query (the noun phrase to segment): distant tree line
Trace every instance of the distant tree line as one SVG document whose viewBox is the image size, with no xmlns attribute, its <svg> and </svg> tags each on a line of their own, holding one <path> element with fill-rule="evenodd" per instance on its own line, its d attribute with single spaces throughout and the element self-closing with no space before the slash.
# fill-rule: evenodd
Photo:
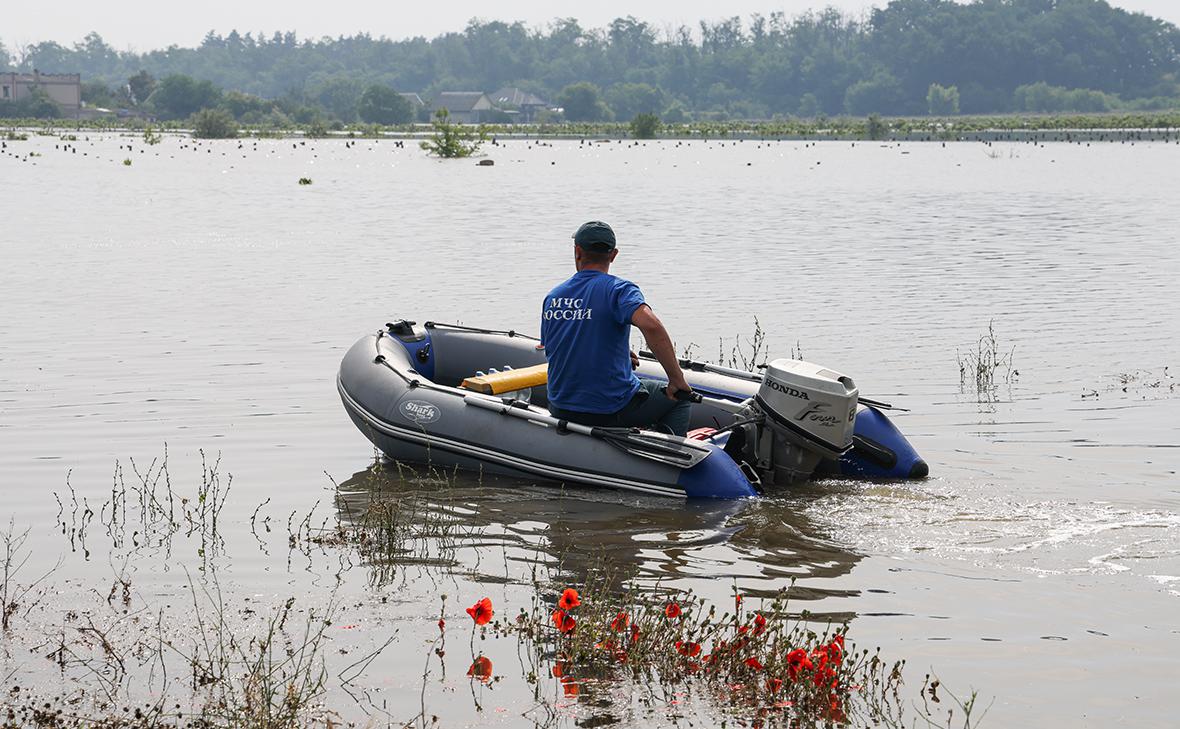
<svg viewBox="0 0 1180 729">
<path fill-rule="evenodd" d="M 633 17 L 615 19 L 606 29 L 584 29 L 573 19 L 558 19 L 542 30 L 515 23 L 472 21 L 463 32 L 397 41 L 366 35 L 300 40 L 293 33 L 208 35 L 197 48 L 172 47 L 141 53 L 115 51 L 95 32 L 70 48 L 50 41 L 18 48 L 12 61 L 19 69 L 83 73 L 88 101 L 146 107 L 165 117 L 183 118 L 202 108 L 221 107 L 239 119 L 396 123 L 414 118 L 414 111 L 394 90 L 419 92 L 427 99 L 440 90 L 493 90 L 514 85 L 552 100 L 570 121 L 627 120 L 650 113 L 666 121 L 878 113 L 897 115 L 1171 108 L 1180 103 L 1180 29 L 1168 22 L 1114 8 L 1103 0 L 893 0 L 861 21 L 832 9 L 789 17 L 782 12 L 662 30 Z"/>
</svg>

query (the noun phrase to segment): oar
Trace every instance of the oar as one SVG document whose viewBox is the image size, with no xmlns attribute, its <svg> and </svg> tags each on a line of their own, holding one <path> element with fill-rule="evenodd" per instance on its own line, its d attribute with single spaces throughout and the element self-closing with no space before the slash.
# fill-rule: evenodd
<svg viewBox="0 0 1180 729">
<path fill-rule="evenodd" d="M 707 447 L 690 440 L 648 431 L 642 431 L 626 428 L 612 428 L 596 426 L 588 426 L 563 420 L 500 400 L 466 394 L 464 402 L 473 406 L 602 440 L 617 448 L 632 454 L 682 468 L 691 468 L 707 457 L 712 451 Z"/>
</svg>

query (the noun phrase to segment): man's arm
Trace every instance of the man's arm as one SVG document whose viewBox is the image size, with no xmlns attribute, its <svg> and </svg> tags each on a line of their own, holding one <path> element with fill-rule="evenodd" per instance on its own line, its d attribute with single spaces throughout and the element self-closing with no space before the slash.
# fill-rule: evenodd
<svg viewBox="0 0 1180 729">
<path fill-rule="evenodd" d="M 674 399 L 676 392 L 680 390 L 687 391 L 691 390 L 680 367 L 671 339 L 663 324 L 647 304 L 642 304 L 632 314 L 631 323 L 641 330 L 650 349 L 660 363 L 668 377 L 669 383 L 666 393 L 669 398 Z"/>
</svg>

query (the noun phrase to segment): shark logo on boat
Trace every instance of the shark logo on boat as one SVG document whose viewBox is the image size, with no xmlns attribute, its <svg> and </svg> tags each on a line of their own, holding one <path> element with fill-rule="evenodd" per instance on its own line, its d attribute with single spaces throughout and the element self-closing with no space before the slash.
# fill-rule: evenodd
<svg viewBox="0 0 1180 729">
<path fill-rule="evenodd" d="M 414 400 L 409 400 L 402 403 L 399 407 L 401 414 L 408 419 L 418 424 L 423 424 L 435 422 L 439 419 L 441 415 L 439 409 L 435 406 L 426 402 Z"/>
</svg>

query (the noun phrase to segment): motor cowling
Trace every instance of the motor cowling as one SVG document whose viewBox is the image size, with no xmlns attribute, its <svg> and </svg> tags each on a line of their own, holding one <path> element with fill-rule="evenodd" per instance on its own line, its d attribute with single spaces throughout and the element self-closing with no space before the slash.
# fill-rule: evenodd
<svg viewBox="0 0 1180 729">
<path fill-rule="evenodd" d="M 828 368 L 801 360 L 779 359 L 769 363 L 765 369 L 762 383 L 755 397 L 755 404 L 766 416 L 766 426 L 787 442 L 830 459 L 836 459 L 851 448 L 858 401 L 858 391 L 852 379 Z"/>
</svg>

